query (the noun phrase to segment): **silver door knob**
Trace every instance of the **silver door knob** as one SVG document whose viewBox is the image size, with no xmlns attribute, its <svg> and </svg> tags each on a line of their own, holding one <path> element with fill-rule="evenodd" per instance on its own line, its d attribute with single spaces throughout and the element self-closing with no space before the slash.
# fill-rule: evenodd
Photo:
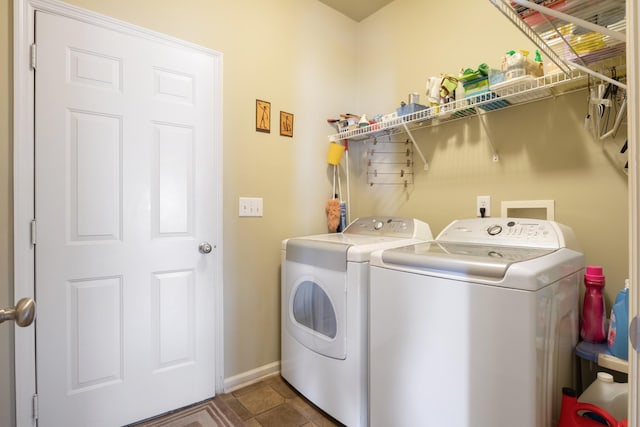
<svg viewBox="0 0 640 427">
<path fill-rule="evenodd" d="M 33 299 L 29 298 L 23 298 L 18 301 L 15 307 L 0 310 L 0 323 L 10 320 L 14 320 L 17 325 L 21 327 L 29 326 L 34 320 L 36 312 L 36 305 Z"/>
<path fill-rule="evenodd" d="M 200 253 L 205 254 L 209 254 L 212 250 L 212 245 L 207 242 L 201 242 L 198 248 Z"/>
</svg>

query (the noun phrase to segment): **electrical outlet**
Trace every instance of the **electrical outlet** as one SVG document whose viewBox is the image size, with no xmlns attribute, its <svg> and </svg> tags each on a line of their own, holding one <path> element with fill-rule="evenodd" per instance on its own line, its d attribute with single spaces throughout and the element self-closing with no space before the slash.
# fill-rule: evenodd
<svg viewBox="0 0 640 427">
<path fill-rule="evenodd" d="M 490 196 L 486 195 L 487 196 L 477 196 L 477 201 L 476 216 L 481 217 L 490 217 L 491 215 L 490 204 L 491 206 Z M 484 209 L 484 215 L 481 210 L 481 209 Z"/>
</svg>

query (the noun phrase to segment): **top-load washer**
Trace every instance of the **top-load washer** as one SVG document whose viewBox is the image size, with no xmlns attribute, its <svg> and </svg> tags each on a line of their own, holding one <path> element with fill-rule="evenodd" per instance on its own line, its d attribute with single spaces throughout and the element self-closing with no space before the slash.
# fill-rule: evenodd
<svg viewBox="0 0 640 427">
<path fill-rule="evenodd" d="M 341 233 L 323 234 L 284 240 L 282 244 L 281 299 L 282 314 L 281 329 L 281 374 L 286 381 L 322 410 L 349 427 L 366 426 L 368 410 L 367 403 L 367 333 L 369 258 L 372 251 L 430 240 L 433 238 L 428 224 L 415 219 L 396 217 L 366 217 L 355 220 Z"/>
<path fill-rule="evenodd" d="M 370 426 L 415 426 L 422 419 L 425 425 L 467 427 L 548 427 L 558 425 L 562 386 L 574 387 L 574 347 L 578 341 L 579 289 L 584 267 L 584 259 L 571 229 L 551 221 L 503 218 L 455 220 L 439 234 L 435 241 L 375 252 L 371 257 L 370 300 Z"/>
</svg>

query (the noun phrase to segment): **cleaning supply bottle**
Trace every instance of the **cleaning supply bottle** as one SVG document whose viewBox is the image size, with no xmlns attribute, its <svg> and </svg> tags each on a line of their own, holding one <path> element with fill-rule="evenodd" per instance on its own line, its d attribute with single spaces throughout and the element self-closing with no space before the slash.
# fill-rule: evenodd
<svg viewBox="0 0 640 427">
<path fill-rule="evenodd" d="M 622 359 L 628 359 L 628 316 L 629 294 L 629 280 L 625 279 L 625 287 L 617 294 L 615 302 L 611 310 L 610 322 L 607 342 L 611 354 Z"/>
<path fill-rule="evenodd" d="M 540 76 L 544 75 L 544 68 L 542 58 L 540 53 L 538 49 L 535 52 L 535 57 L 534 61 L 535 65 L 535 75 L 539 77 Z"/>
<path fill-rule="evenodd" d="M 464 88 L 463 83 L 462 81 L 458 81 L 458 84 L 456 88 L 454 93 L 455 95 L 455 100 L 458 101 L 458 107 L 464 105 L 466 105 L 466 103 L 462 104 L 465 97 L 465 92 Z"/>
<path fill-rule="evenodd" d="M 564 387 L 562 391 L 561 409 L 558 427 L 601 427 L 605 426 L 614 427 L 628 427 L 627 419 L 617 420 L 608 412 L 596 405 L 584 402 L 579 402 L 577 398 L 577 393 L 572 388 Z"/>
<path fill-rule="evenodd" d="M 584 284 L 586 288 L 583 302 L 581 336 L 583 340 L 596 343 L 603 342 L 607 338 L 605 327 L 605 303 L 603 295 L 603 289 L 605 285 L 605 279 L 601 266 L 587 266 L 584 278 Z"/>
<path fill-rule="evenodd" d="M 340 201 L 340 220 L 338 228 L 338 232 L 343 232 L 346 228 L 348 224 L 347 225 L 346 210 L 346 202 L 344 201 Z"/>
<path fill-rule="evenodd" d="M 619 420 L 627 419 L 627 411 L 628 383 L 615 383 L 612 374 L 604 372 L 598 372 L 596 380 L 579 396 L 578 401 L 595 405 L 605 410 L 614 417 Z"/>
</svg>

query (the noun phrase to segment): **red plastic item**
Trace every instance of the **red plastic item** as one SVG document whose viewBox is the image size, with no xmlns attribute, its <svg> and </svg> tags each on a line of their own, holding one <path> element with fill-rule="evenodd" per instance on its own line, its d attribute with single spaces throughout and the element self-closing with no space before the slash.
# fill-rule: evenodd
<svg viewBox="0 0 640 427">
<path fill-rule="evenodd" d="M 577 393 L 572 388 L 563 388 L 562 393 L 562 400 L 560 418 L 558 427 L 601 427 L 605 426 L 612 427 L 627 427 L 627 420 L 618 421 L 613 416 L 603 409 L 593 404 L 578 402 L 577 397 Z M 587 414 L 597 416 L 602 422 L 597 421 L 584 415 Z"/>
</svg>

